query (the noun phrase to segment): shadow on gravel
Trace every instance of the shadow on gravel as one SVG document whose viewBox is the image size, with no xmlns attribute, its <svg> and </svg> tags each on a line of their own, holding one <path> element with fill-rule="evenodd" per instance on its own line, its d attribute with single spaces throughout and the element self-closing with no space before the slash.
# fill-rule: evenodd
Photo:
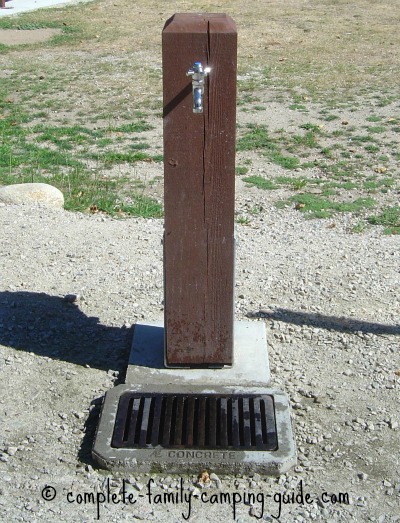
<svg viewBox="0 0 400 523">
<path fill-rule="evenodd" d="M 318 328 L 333 330 L 342 332 L 353 333 L 359 332 L 366 333 L 386 335 L 400 335 L 400 325 L 388 325 L 363 321 L 350 318 L 329 316 L 316 313 L 298 312 L 287 309 L 279 308 L 272 310 L 261 310 L 257 312 L 249 312 L 246 316 L 256 318 L 265 318 L 271 320 L 281 321 L 301 326 L 306 325 Z"/>
<path fill-rule="evenodd" d="M 0 344 L 44 356 L 102 370 L 117 370 L 121 374 L 125 373 L 132 335 L 132 329 L 123 327 L 119 328 L 101 325 L 98 318 L 86 316 L 75 303 L 69 303 L 62 298 L 43 293 L 23 292 L 0 292 Z"/>
<path fill-rule="evenodd" d="M 88 471 L 88 465 L 95 469 L 99 469 L 101 468 L 97 462 L 92 458 L 92 450 L 96 432 L 99 422 L 102 404 L 104 399 L 104 396 L 93 399 L 91 403 L 88 417 L 85 422 L 84 429 L 84 434 L 78 452 L 78 457 L 79 461 L 85 464 Z"/>
</svg>

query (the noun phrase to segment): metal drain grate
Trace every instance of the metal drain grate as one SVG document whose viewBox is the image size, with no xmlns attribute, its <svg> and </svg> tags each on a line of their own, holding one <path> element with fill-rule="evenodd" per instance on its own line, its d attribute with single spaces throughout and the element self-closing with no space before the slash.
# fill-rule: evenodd
<svg viewBox="0 0 400 523">
<path fill-rule="evenodd" d="M 112 440 L 112 448 L 153 448 L 157 446 L 169 448 L 220 449 L 273 451 L 278 449 L 277 434 L 273 396 L 264 395 L 167 394 L 127 392 L 120 396 Z"/>
</svg>

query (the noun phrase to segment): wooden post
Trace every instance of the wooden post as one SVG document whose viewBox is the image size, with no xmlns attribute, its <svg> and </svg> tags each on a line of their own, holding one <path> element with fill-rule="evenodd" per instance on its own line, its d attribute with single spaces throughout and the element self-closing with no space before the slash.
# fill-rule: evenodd
<svg viewBox="0 0 400 523">
<path fill-rule="evenodd" d="M 165 208 L 164 257 L 165 318 L 165 361 L 167 366 L 192 366 L 209 367 L 233 364 L 234 270 L 234 213 L 237 33 L 234 21 L 226 14 L 202 14 L 176 14 L 166 22 L 163 33 L 164 158 Z M 192 77 L 185 75 L 196 61 L 212 69 L 205 79 L 202 114 L 193 113 Z"/>
</svg>

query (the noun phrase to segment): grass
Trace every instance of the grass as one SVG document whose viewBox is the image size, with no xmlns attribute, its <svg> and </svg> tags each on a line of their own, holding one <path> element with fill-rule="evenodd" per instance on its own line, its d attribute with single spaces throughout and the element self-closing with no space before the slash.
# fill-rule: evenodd
<svg viewBox="0 0 400 523">
<path fill-rule="evenodd" d="M 116 164 L 125 163 L 133 164 L 140 161 L 160 161 L 160 157 L 136 150 L 147 148 L 146 144 L 133 142 L 129 144 L 131 151 L 101 150 L 116 142 L 111 139 L 105 141 L 110 134 L 122 133 L 130 140 L 135 138 L 134 134 L 153 129 L 143 120 L 123 124 L 113 128 L 108 127 L 93 129 L 81 125 L 53 126 L 42 124 L 30 125 L 29 115 L 21 111 L 12 104 L 3 101 L 0 107 L 5 117 L 0 119 L 0 181 L 1 185 L 29 182 L 38 182 L 49 183 L 57 187 L 64 193 L 66 210 L 101 213 L 119 216 L 161 217 L 162 208 L 158 201 L 137 191 L 137 186 L 125 177 L 93 176 L 93 169 L 88 169 L 88 159 L 94 160 L 100 172 L 103 164 L 107 169 Z"/>
<path fill-rule="evenodd" d="M 249 225 L 251 223 L 251 219 L 249 217 L 245 216 L 238 216 L 236 219 L 236 223 L 240 224 L 241 225 Z"/>
<path fill-rule="evenodd" d="M 241 137 L 237 142 L 237 151 L 262 150 L 275 150 L 277 147 L 275 142 L 269 135 L 267 127 L 264 125 L 260 125 L 256 126 L 249 124 L 251 125 L 247 126 L 251 129 Z"/>
<path fill-rule="evenodd" d="M 249 170 L 248 167 L 244 166 L 236 166 L 235 171 L 236 175 L 241 176 L 247 174 L 248 170 Z"/>
<path fill-rule="evenodd" d="M 265 190 L 283 189 L 286 193 L 284 202 L 295 205 L 308 216 L 344 212 L 365 213 L 371 194 L 376 200 L 376 217 L 391 205 L 399 186 L 400 148 L 392 133 L 400 133 L 400 118 L 398 114 L 398 82 L 400 62 L 392 50 L 400 47 L 400 36 L 396 24 L 400 9 L 398 4 L 388 12 L 383 1 L 359 0 L 356 12 L 353 5 L 341 0 L 324 2 L 321 10 L 304 10 L 298 1 L 283 3 L 274 0 L 268 4 L 269 28 L 265 30 L 266 7 L 262 1 L 250 0 L 244 5 L 233 2 L 229 13 L 236 21 L 240 35 L 238 53 L 238 105 L 242 121 L 237 140 L 238 164 L 236 171 L 248 185 Z M 18 183 L 26 181 L 48 181 L 64 191 L 67 208 L 120 215 L 160 213 L 157 198 L 145 200 L 157 194 L 158 182 L 142 178 L 140 172 L 150 168 L 155 171 L 163 159 L 159 142 L 162 105 L 161 28 L 170 14 L 157 1 L 137 0 L 134 11 L 130 0 L 119 0 L 118 4 L 108 6 L 106 13 L 97 2 L 29 13 L 0 19 L 0 28 L 18 29 L 60 28 L 62 33 L 48 42 L 17 48 L 0 46 L 0 88 L 3 95 L 0 99 L 0 183 Z M 291 110 L 291 123 L 278 131 L 264 124 L 270 101 L 280 103 Z M 269 176 L 249 176 L 249 169 L 259 163 L 268 167 Z M 358 120 L 351 117 L 368 103 L 371 111 Z M 184 4 L 185 11 L 198 10 L 198 4 L 190 0 Z M 290 199 L 301 196 L 300 191 L 311 194 L 307 203 Z M 213 4 L 204 3 L 203 10 L 211 10 Z M 182 2 L 178 0 L 176 12 L 180 10 Z"/>
<path fill-rule="evenodd" d="M 368 222 L 373 225 L 380 225 L 385 227 L 384 232 L 386 234 L 400 234 L 400 206 L 385 207 L 380 214 L 373 216 L 368 216 Z"/>
<path fill-rule="evenodd" d="M 295 195 L 283 202 L 279 202 L 278 207 L 282 208 L 291 204 L 294 204 L 296 209 L 303 213 L 306 213 L 308 218 L 330 218 L 336 213 L 342 213 L 344 212 L 358 214 L 362 210 L 371 208 L 375 206 L 375 201 L 371 198 L 358 198 L 351 202 L 337 202 L 312 194 L 303 194 Z"/>
<path fill-rule="evenodd" d="M 46 16 L 47 13 L 22 14 L 16 17 L 7 17 L 0 19 L 0 29 L 7 30 L 15 30 L 34 31 L 40 29 L 59 29 L 61 33 L 52 37 L 50 40 L 40 45 L 53 46 L 62 46 L 78 42 L 88 36 L 85 25 L 77 20 L 76 23 L 70 25 L 58 19 Z M 2 44 L 2 53 L 7 53 L 13 50 L 13 46 L 9 46 Z M 24 44 L 23 48 L 35 47 L 36 44 Z"/>
<path fill-rule="evenodd" d="M 271 132 L 265 124 L 249 124 L 244 128 L 239 129 L 238 151 L 241 156 L 241 162 L 245 164 L 248 153 L 258 154 L 259 158 L 265 157 L 273 164 L 289 171 L 286 176 L 273 174 L 274 166 L 268 169 L 272 172 L 268 176 L 253 175 L 242 178 L 248 186 L 264 190 L 273 191 L 281 188 L 293 193 L 284 199 L 276 202 L 277 206 L 283 208 L 293 205 L 308 218 L 329 218 L 338 213 L 351 213 L 355 216 L 361 216 L 355 230 L 360 233 L 368 229 L 366 210 L 379 207 L 380 195 L 393 193 L 400 188 L 397 172 L 399 167 L 399 155 L 396 142 L 388 143 L 385 138 L 391 124 L 398 119 L 391 118 L 384 123 L 382 118 L 375 115 L 367 121 L 382 122 L 382 129 L 368 128 L 368 134 L 360 134 L 361 126 L 347 125 L 342 129 L 327 132 L 325 126 L 308 121 L 299 125 L 300 133 L 282 128 Z M 290 171 L 302 171 L 312 169 L 318 176 L 298 176 Z M 396 233 L 396 225 L 386 229 Z"/>
<path fill-rule="evenodd" d="M 254 150 L 258 151 L 265 156 L 272 162 L 286 169 L 294 169 L 300 164 L 298 158 L 284 154 L 280 151 L 278 139 L 271 137 L 266 126 L 262 125 L 255 126 L 250 124 L 248 127 L 250 130 L 237 140 L 237 151 L 245 151 Z"/>
<path fill-rule="evenodd" d="M 278 188 L 278 186 L 273 182 L 260 176 L 254 175 L 255 176 L 250 176 L 242 179 L 250 186 L 254 186 L 260 189 L 267 190 L 273 190 Z"/>
</svg>

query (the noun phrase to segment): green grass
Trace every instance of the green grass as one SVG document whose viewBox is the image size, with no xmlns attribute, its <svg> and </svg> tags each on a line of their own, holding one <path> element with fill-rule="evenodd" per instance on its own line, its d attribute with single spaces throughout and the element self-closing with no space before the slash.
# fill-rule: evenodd
<svg viewBox="0 0 400 523">
<path fill-rule="evenodd" d="M 307 185 L 308 181 L 307 179 L 302 177 L 297 177 L 291 178 L 289 177 L 279 176 L 274 179 L 274 181 L 279 184 L 284 185 L 291 187 L 294 190 L 299 190 Z"/>
<path fill-rule="evenodd" d="M 364 232 L 367 228 L 367 224 L 363 221 L 360 221 L 352 227 L 352 232 L 356 234 L 360 234 Z"/>
<path fill-rule="evenodd" d="M 323 119 L 321 120 L 328 122 L 334 121 L 339 119 L 339 116 L 331 114 L 327 114 L 321 118 Z"/>
<path fill-rule="evenodd" d="M 257 151 L 264 156 L 268 157 L 270 161 L 286 169 L 293 169 L 299 166 L 300 162 L 298 158 L 282 153 L 279 146 L 279 138 L 271 137 L 266 126 L 262 125 L 255 126 L 253 125 L 248 125 L 250 130 L 241 137 L 237 142 L 237 151 Z"/>
<path fill-rule="evenodd" d="M 373 225 L 380 225 L 385 227 L 384 232 L 386 234 L 400 234 L 400 206 L 395 206 L 391 207 L 387 207 L 382 210 L 380 214 L 373 216 L 368 216 L 368 222 Z"/>
<path fill-rule="evenodd" d="M 138 1 L 144 15 L 153 9 L 151 18 L 132 21 L 109 16 L 111 12 L 132 11 L 125 0 L 119 6 L 110 5 L 108 15 L 88 4 L 81 7 L 42 11 L 0 20 L 0 27 L 32 30 L 49 27 L 60 28 L 63 33 L 48 42 L 17 48 L 5 47 L 7 72 L 0 76 L 0 92 L 13 94 L 14 103 L 0 96 L 0 183 L 43 181 L 54 184 L 64 192 L 67 209 L 123 215 L 159 216 L 162 211 L 158 202 L 145 195 L 154 194 L 160 189 L 158 181 L 144 182 L 140 173 L 143 162 L 159 162 L 163 160 L 159 144 L 155 145 L 149 116 L 162 118 L 162 74 L 159 64 L 160 35 L 153 22 L 157 4 Z M 267 52 L 256 44 L 251 34 L 242 40 L 239 60 L 238 105 L 252 124 L 243 124 L 238 130 L 237 150 L 240 162 L 235 171 L 247 185 L 265 190 L 284 189 L 289 198 L 277 205 L 294 205 L 308 217 L 328 217 L 340 212 L 364 213 L 374 201 L 368 197 L 374 195 L 381 206 L 388 205 L 385 193 L 392 198 L 400 188 L 398 178 L 400 155 L 398 143 L 389 133 L 400 132 L 397 91 L 394 95 L 397 62 L 390 60 L 390 65 L 368 68 L 368 52 L 359 64 L 352 45 L 341 47 L 341 56 L 334 50 L 328 59 L 330 33 L 323 32 L 323 42 L 316 43 L 314 30 L 311 39 L 306 38 L 299 48 L 270 45 Z M 267 110 L 270 101 L 284 104 L 292 110 L 290 126 L 277 130 L 257 122 L 266 122 L 260 111 Z M 380 50 L 371 60 L 381 59 L 381 49 L 393 49 L 382 36 L 369 50 Z M 237 219 L 245 224 L 263 211 L 255 207 Z M 146 52 L 151 58 L 146 66 L 138 52 L 142 45 L 142 34 L 146 34 Z M 265 176 L 249 176 L 249 171 L 267 165 Z M 354 20 L 349 22 L 342 18 L 339 33 L 347 34 L 342 24 L 352 31 Z M 389 28 L 380 24 L 373 34 L 369 23 L 369 35 L 381 37 L 381 31 Z M 343 115 L 343 111 L 354 114 L 363 109 L 363 120 Z M 361 217 L 359 232 L 368 227 L 368 222 Z M 132 54 L 131 39 L 138 42 L 138 49 Z M 253 27 L 260 27 L 258 14 L 254 14 Z M 344 52 L 352 53 L 352 61 L 343 60 Z M 255 31 L 251 24 L 242 28 L 245 33 Z M 380 108 L 397 102 L 389 111 Z M 245 11 L 240 15 L 248 18 L 253 11 Z M 378 218 L 381 210 L 377 204 L 374 211 Z M 360 38 L 358 48 L 369 40 Z M 342 43 L 333 36 L 334 47 Z M 276 192 L 268 197 L 277 199 L 280 193 Z M 298 14 L 313 18 L 313 13 Z M 381 76 L 384 67 L 388 74 Z M 393 32 L 389 38 L 398 38 Z M 360 76 L 366 76 L 360 85 Z"/>
<path fill-rule="evenodd" d="M 238 216 L 236 219 L 236 223 L 240 224 L 241 225 L 249 225 L 251 222 L 250 218 L 246 216 Z"/>
<path fill-rule="evenodd" d="M 316 134 L 321 132 L 321 130 L 319 126 L 311 123 L 307 123 L 300 125 L 300 129 L 301 128 Z"/>
<path fill-rule="evenodd" d="M 366 118 L 367 121 L 372 122 L 378 122 L 382 120 L 382 117 L 380 116 L 375 115 L 371 115 L 371 116 Z"/>
<path fill-rule="evenodd" d="M 35 13 L 20 14 L 18 17 L 9 17 L 0 19 L 0 29 L 11 30 L 19 30 L 32 31 L 40 29 L 59 29 L 61 32 L 42 44 L 27 44 L 18 47 L 27 48 L 39 45 L 48 47 L 53 46 L 60 46 L 70 44 L 78 43 L 89 36 L 89 31 L 86 30 L 80 22 L 73 25 L 66 24 L 59 20 L 46 20 L 44 15 L 42 21 L 33 21 L 34 18 L 41 18 L 40 14 L 35 16 Z M 3 53 L 12 51 L 14 46 L 1 45 Z M 29 20 L 31 17 L 32 21 Z"/>
<path fill-rule="evenodd" d="M 386 132 L 386 128 L 382 126 L 371 126 L 367 127 L 369 133 L 373 133 L 378 134 Z"/>
<path fill-rule="evenodd" d="M 297 158 L 293 156 L 288 156 L 280 152 L 271 152 L 273 153 L 265 154 L 273 163 L 274 163 L 286 169 L 293 169 L 297 168 L 300 164 L 300 160 Z"/>
<path fill-rule="evenodd" d="M 363 148 L 368 152 L 374 154 L 380 151 L 380 147 L 377 145 L 368 145 Z"/>
<path fill-rule="evenodd" d="M 273 190 L 278 188 L 278 186 L 273 182 L 261 176 L 255 175 L 244 178 L 242 180 L 251 186 L 254 186 L 260 189 L 267 190 Z"/>
<path fill-rule="evenodd" d="M 236 175 L 240 175 L 239 176 L 247 174 L 248 170 L 249 170 L 248 167 L 244 166 L 236 166 L 235 171 Z"/>
<path fill-rule="evenodd" d="M 248 132 L 237 141 L 237 150 L 240 151 L 258 150 L 265 149 L 271 149 L 273 150 L 277 148 L 276 144 L 269 134 L 267 128 L 263 124 L 258 126 L 249 126 L 251 130 Z"/>
<path fill-rule="evenodd" d="M 305 112 L 307 109 L 305 105 L 297 103 L 296 103 L 289 105 L 289 109 L 294 111 L 296 110 Z"/>
<path fill-rule="evenodd" d="M 101 155 L 97 154 L 93 155 L 93 158 L 103 163 L 109 167 L 116 164 L 127 163 L 134 163 L 140 161 L 151 161 L 152 157 L 148 153 L 131 151 L 133 152 L 120 152 L 110 151 Z"/>
<path fill-rule="evenodd" d="M 109 167 L 117 163 L 127 162 L 132 164 L 139 161 L 159 161 L 161 157 L 137 150 L 147 148 L 146 144 L 133 142 L 128 145 L 132 150 L 121 152 L 110 150 L 104 153 L 100 150 L 105 146 L 109 147 L 113 144 L 109 128 L 91 129 L 82 125 L 51 126 L 40 124 L 29 127 L 30 118 L 28 113 L 24 112 L 3 100 L 0 104 L 0 112 L 8 115 L 0 119 L 0 185 L 31 182 L 39 182 L 48 183 L 60 189 L 64 193 L 65 209 L 86 212 L 100 212 L 112 215 L 125 216 L 160 217 L 162 213 L 162 207 L 156 200 L 135 191 L 134 182 L 121 177 L 117 179 L 96 175 L 98 169 L 89 170 L 86 163 L 89 158 L 95 160 L 98 166 L 102 164 Z M 112 129 L 114 133 L 126 133 L 128 138 L 135 138 L 131 134 L 144 132 L 153 128 L 142 120 L 138 122 L 131 122 Z M 88 147 L 97 148 L 96 152 L 88 153 Z"/>
<path fill-rule="evenodd" d="M 330 218 L 336 213 L 349 212 L 357 214 L 361 211 L 375 206 L 375 201 L 371 198 L 358 198 L 351 202 L 335 202 L 330 200 L 313 194 L 305 193 L 306 194 L 293 195 L 289 200 L 277 202 L 277 206 L 281 208 L 289 205 L 294 204 L 296 209 L 307 215 L 307 218 Z"/>
<path fill-rule="evenodd" d="M 356 136 L 351 136 L 350 141 L 354 143 L 359 143 L 372 142 L 376 141 L 375 138 L 369 135 L 354 135 Z"/>
<path fill-rule="evenodd" d="M 298 146 L 302 146 L 311 148 L 315 148 L 318 147 L 318 143 L 316 139 L 316 136 L 314 131 L 310 131 L 302 135 L 297 135 L 293 136 L 293 140 L 296 145 Z"/>
<path fill-rule="evenodd" d="M 137 122 L 132 122 L 116 127 L 109 129 L 114 132 L 129 133 L 140 133 L 154 129 L 154 127 L 144 120 L 141 120 Z"/>
<path fill-rule="evenodd" d="M 146 218 L 159 218 L 163 216 L 163 210 L 162 205 L 153 199 L 143 195 L 137 194 L 132 197 L 132 203 L 122 204 L 120 208 L 120 212 L 124 214 L 132 216 L 136 216 Z"/>
</svg>

